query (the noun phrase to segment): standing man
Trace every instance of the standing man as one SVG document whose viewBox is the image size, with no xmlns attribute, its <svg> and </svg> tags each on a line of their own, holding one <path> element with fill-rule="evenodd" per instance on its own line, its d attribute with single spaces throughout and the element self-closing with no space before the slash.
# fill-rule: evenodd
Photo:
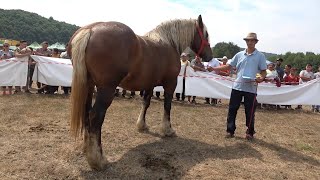
<svg viewBox="0 0 320 180">
<path fill-rule="evenodd" d="M 21 58 L 32 55 L 32 53 L 33 53 L 31 49 L 27 47 L 27 41 L 23 40 L 21 40 L 19 45 L 20 46 L 16 48 L 14 52 L 14 56 L 18 58 Z M 21 91 L 21 87 L 19 86 L 15 86 L 15 93 L 20 93 Z M 26 92 L 30 92 L 28 88 L 28 84 L 25 85 L 27 86 L 22 88 L 25 89 Z M 28 67 L 29 69 L 29 66 Z"/>
<path fill-rule="evenodd" d="M 215 71 L 211 68 L 216 67 L 222 66 L 221 65 L 220 61 L 219 61 L 215 58 L 212 59 L 212 60 L 208 62 L 207 70 L 213 74 L 218 74 L 221 72 L 219 71 Z M 218 102 L 218 100 L 214 98 L 211 98 L 211 104 L 212 106 L 216 106 Z M 210 99 L 209 97 L 205 97 L 205 102 L 206 100 L 205 104 L 210 104 Z"/>
<path fill-rule="evenodd" d="M 189 55 L 188 53 L 183 52 L 180 57 L 181 66 L 186 66 L 184 67 L 190 66 Z M 180 101 L 180 94 L 181 96 L 181 100 L 184 101 L 185 99 L 185 75 L 186 71 L 184 69 L 183 85 L 183 89 L 182 94 L 180 93 L 176 93 L 176 100 L 179 101 Z"/>
<path fill-rule="evenodd" d="M 284 69 L 282 68 L 281 67 L 281 63 L 282 65 L 283 59 L 281 58 L 277 58 L 276 63 L 276 67 L 275 68 L 277 72 L 278 76 L 279 77 L 281 82 L 283 82 L 284 73 Z"/>
<path fill-rule="evenodd" d="M 257 83 L 261 82 L 265 79 L 267 66 L 265 56 L 254 47 L 258 41 L 256 33 L 251 32 L 244 39 L 248 47 L 243 51 L 237 53 L 226 65 L 218 67 L 213 67 L 213 70 L 221 70 L 230 69 L 236 67 L 237 76 L 235 81 L 233 85 L 230 99 L 229 104 L 229 110 L 227 120 L 227 133 L 226 138 L 230 138 L 234 137 L 236 126 L 235 122 L 238 109 L 243 97 L 244 101 L 245 110 L 247 131 L 246 132 L 246 139 L 250 140 L 253 139 L 253 135 L 255 134 L 254 123 L 255 112 L 257 103 L 256 99 L 257 91 Z M 260 77 L 256 78 L 256 73 L 260 73 L 262 75 Z"/>
</svg>

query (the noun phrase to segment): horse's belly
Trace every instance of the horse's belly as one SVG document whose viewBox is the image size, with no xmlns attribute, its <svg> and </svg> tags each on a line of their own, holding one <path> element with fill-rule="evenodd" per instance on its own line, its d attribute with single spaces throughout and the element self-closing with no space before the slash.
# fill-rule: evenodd
<svg viewBox="0 0 320 180">
<path fill-rule="evenodd" d="M 125 78 L 121 81 L 119 86 L 127 90 L 131 90 L 138 91 L 143 90 L 150 89 L 160 84 L 161 84 L 161 78 L 157 78 L 153 75 L 134 75 L 129 73 Z"/>
</svg>

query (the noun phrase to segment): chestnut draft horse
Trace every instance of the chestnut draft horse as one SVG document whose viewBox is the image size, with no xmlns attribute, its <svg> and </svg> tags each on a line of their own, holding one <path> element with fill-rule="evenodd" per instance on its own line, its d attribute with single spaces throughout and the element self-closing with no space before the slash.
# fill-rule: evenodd
<svg viewBox="0 0 320 180">
<path fill-rule="evenodd" d="M 84 150 L 89 165 L 94 169 L 102 169 L 107 162 L 103 154 L 101 142 L 101 127 L 104 121 L 106 111 L 112 102 L 117 85 L 125 89 L 135 91 L 144 90 L 143 105 L 137 123 L 137 127 L 139 131 L 147 130 L 145 119 L 146 111 L 150 104 L 150 100 L 155 86 L 163 85 L 164 91 L 164 111 L 161 130 L 164 136 L 172 136 L 176 132 L 171 128 L 170 117 L 171 104 L 177 81 L 177 77 L 181 67 L 179 59 L 181 52 L 189 47 L 206 61 L 212 60 L 212 51 L 208 42 L 209 35 L 200 15 L 198 19 L 180 20 L 172 20 L 161 24 L 144 36 L 138 36 L 127 26 L 118 22 L 100 22 L 91 24 L 81 28 L 74 34 L 70 40 L 70 45 L 68 50 L 72 57 L 73 65 L 73 75 L 71 101 L 72 105 L 71 110 L 71 133 L 76 137 L 84 132 Z M 92 107 L 92 101 L 94 86 L 98 87 L 94 105 Z"/>
</svg>

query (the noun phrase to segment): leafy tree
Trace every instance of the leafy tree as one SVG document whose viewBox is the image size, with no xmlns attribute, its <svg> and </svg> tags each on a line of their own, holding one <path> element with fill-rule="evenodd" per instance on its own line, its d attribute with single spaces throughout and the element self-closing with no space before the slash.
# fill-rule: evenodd
<svg viewBox="0 0 320 180">
<path fill-rule="evenodd" d="M 297 68 L 300 71 L 304 69 L 305 69 L 306 64 L 308 64 L 309 63 L 313 65 L 313 70 L 316 71 L 317 71 L 319 66 L 320 66 L 320 54 L 316 54 L 312 52 L 306 52 L 305 54 L 301 52 L 296 53 L 288 52 L 286 54 L 277 56 L 272 56 L 274 57 L 268 58 L 272 61 L 275 62 L 278 57 L 281 57 L 284 61 L 283 60 L 283 65 L 289 64 L 293 67 Z"/>
<path fill-rule="evenodd" d="M 6 10 L 0 9 L 0 37 L 2 38 L 18 40 L 25 40 L 31 43 L 35 41 L 40 43 L 45 40 L 51 43 L 59 42 L 62 43 L 67 43 L 73 34 L 79 27 L 75 25 L 68 24 L 64 22 L 55 21 L 52 16 L 48 19 L 37 14 L 28 12 L 21 10 Z"/>
<path fill-rule="evenodd" d="M 220 42 L 216 44 L 212 49 L 214 57 L 220 57 L 227 56 L 228 58 L 232 58 L 234 55 L 240 51 L 240 47 L 231 42 L 228 43 L 224 42 Z"/>
</svg>

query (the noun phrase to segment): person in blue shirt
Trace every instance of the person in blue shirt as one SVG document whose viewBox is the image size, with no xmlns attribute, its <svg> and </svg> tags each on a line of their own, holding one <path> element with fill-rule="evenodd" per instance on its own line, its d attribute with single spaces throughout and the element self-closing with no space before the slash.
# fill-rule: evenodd
<svg viewBox="0 0 320 180">
<path fill-rule="evenodd" d="M 257 97 L 257 83 L 263 82 L 266 76 L 266 71 L 267 67 L 266 63 L 266 59 L 263 53 L 259 52 L 255 47 L 259 40 L 257 38 L 257 34 L 251 32 L 244 39 L 247 45 L 246 49 L 242 51 L 237 53 L 232 59 L 228 61 L 226 65 L 221 66 L 217 67 L 213 67 L 213 70 L 218 71 L 223 70 L 230 69 L 235 67 L 237 76 L 234 83 L 232 88 L 231 95 L 229 103 L 229 108 L 227 120 L 227 133 L 226 137 L 231 139 L 234 135 L 236 128 L 236 124 L 235 124 L 237 112 L 240 106 L 241 101 L 244 97 L 244 102 L 245 110 L 247 131 L 246 132 L 246 138 L 249 140 L 253 139 L 253 135 L 255 134 L 254 123 L 255 112 L 257 104 L 256 95 Z M 262 75 L 256 78 L 257 73 Z"/>
</svg>

